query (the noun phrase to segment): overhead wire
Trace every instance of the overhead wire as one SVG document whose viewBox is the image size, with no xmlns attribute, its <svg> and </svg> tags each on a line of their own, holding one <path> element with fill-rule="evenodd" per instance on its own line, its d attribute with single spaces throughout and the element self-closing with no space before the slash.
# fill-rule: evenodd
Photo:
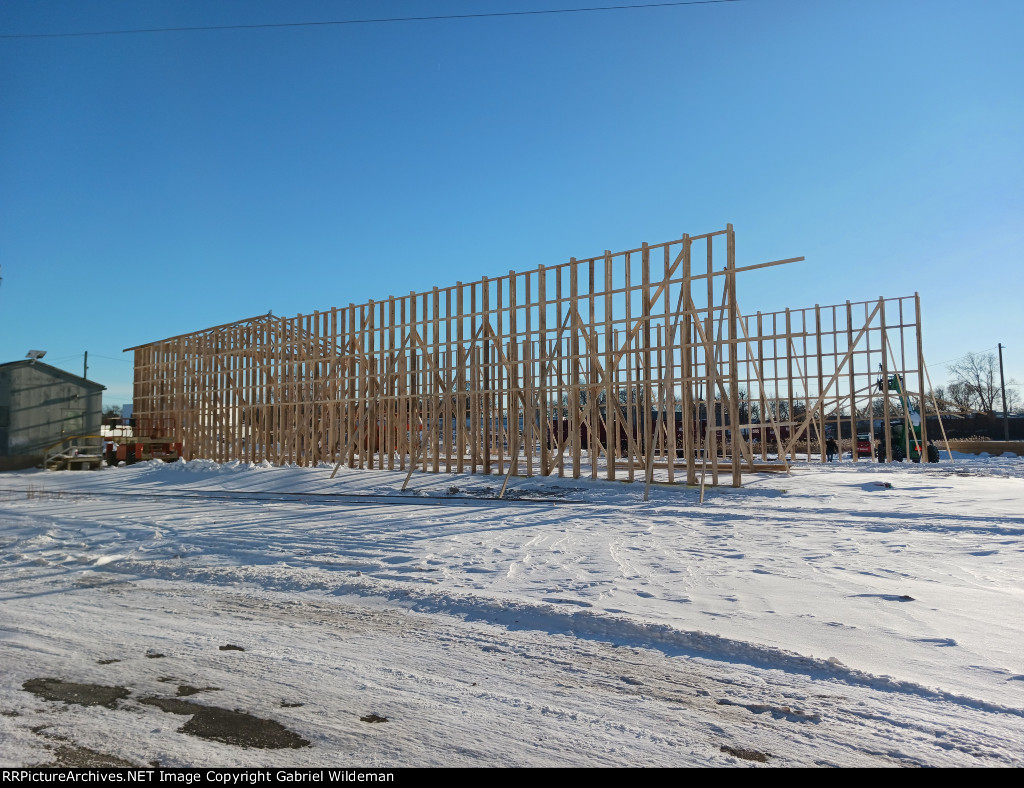
<svg viewBox="0 0 1024 788">
<path fill-rule="evenodd" d="M 959 356 L 944 361 L 936 362 L 932 362 L 934 367 L 958 361 L 972 354 L 977 355 L 991 351 L 996 349 L 997 345 L 992 347 L 978 351 L 969 351 Z"/>
<path fill-rule="evenodd" d="M 160 33 L 309 27 L 408 22 L 546 15 L 659 8 L 743 2 L 745 0 L 678 0 L 674 2 L 665 2 L 555 9 L 416 16 L 299 22 L 169 27 L 53 33 L 0 34 L 0 39 L 62 38 Z"/>
<path fill-rule="evenodd" d="M 111 357 L 100 354 L 92 354 L 96 357 L 123 363 L 134 363 L 129 359 L 125 358 Z"/>
</svg>

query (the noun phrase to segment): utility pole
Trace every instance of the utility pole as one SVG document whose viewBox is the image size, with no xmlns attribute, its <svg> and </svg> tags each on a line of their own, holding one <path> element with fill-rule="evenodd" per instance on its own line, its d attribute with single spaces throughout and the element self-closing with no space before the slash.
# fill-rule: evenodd
<svg viewBox="0 0 1024 788">
<path fill-rule="evenodd" d="M 83 378 L 87 378 L 88 366 L 88 351 L 85 351 L 84 355 L 83 370 Z"/>
<path fill-rule="evenodd" d="M 1002 345 L 1000 342 L 998 346 L 999 352 L 1000 380 L 1001 384 L 1002 401 L 1002 405 L 1004 417 L 1004 440 L 1009 442 L 1009 427 L 1004 378 L 1003 367 Z"/>
</svg>

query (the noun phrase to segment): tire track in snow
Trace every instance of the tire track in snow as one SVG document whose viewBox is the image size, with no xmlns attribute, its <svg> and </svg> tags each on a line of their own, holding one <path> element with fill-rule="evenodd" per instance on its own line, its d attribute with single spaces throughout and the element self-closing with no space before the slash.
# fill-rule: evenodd
<svg viewBox="0 0 1024 788">
<path fill-rule="evenodd" d="M 656 649 L 670 656 L 682 656 L 734 663 L 738 662 L 760 669 L 778 670 L 883 691 L 914 695 L 931 700 L 947 702 L 987 712 L 1024 717 L 1024 709 L 981 700 L 887 676 L 879 676 L 848 667 L 835 660 L 810 657 L 764 645 L 739 641 L 700 631 L 677 630 L 665 624 L 643 622 L 575 608 L 569 613 L 561 605 L 485 598 L 475 595 L 408 587 L 364 577 L 343 580 L 311 571 L 291 570 L 285 578 L 257 567 L 171 567 L 128 559 L 98 567 L 96 570 L 171 581 L 233 586 L 250 583 L 263 589 L 282 592 L 322 591 L 336 596 L 351 595 L 386 600 L 419 613 L 452 615 L 467 621 L 487 622 L 515 630 L 531 629 L 605 642 L 618 646 Z"/>
</svg>

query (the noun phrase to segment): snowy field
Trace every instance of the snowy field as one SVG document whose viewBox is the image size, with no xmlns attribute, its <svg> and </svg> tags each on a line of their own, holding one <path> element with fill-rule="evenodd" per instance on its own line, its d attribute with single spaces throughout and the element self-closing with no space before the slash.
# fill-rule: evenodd
<svg viewBox="0 0 1024 788">
<path fill-rule="evenodd" d="M 659 485 L 645 504 L 642 484 L 549 478 L 513 479 L 508 501 L 481 500 L 500 489 L 501 477 L 414 474 L 404 495 L 401 472 L 289 468 L 198 462 L 62 473 L 0 473 L 0 765 L 325 766 L 1024 766 L 1024 457 L 944 459 L 939 465 L 798 464 L 791 474 L 748 475 L 743 489 L 713 488 L 700 506 L 697 490 Z"/>
</svg>

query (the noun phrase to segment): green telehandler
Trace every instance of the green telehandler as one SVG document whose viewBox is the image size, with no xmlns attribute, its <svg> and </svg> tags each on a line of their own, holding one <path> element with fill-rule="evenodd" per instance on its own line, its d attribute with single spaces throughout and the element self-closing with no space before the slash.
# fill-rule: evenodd
<svg viewBox="0 0 1024 788">
<path fill-rule="evenodd" d="M 939 450 L 934 444 L 922 445 L 921 430 L 921 416 L 906 394 L 901 377 L 897 374 L 889 377 L 887 387 L 883 376 L 877 383 L 878 389 L 889 394 L 895 393 L 903 406 L 904 418 L 898 421 L 893 421 L 890 428 L 891 444 L 887 453 L 883 434 L 876 443 L 876 457 L 879 462 L 885 462 L 889 453 L 893 462 L 901 462 L 908 457 L 912 462 L 921 462 L 923 454 L 928 463 L 935 463 L 939 461 Z"/>
</svg>

